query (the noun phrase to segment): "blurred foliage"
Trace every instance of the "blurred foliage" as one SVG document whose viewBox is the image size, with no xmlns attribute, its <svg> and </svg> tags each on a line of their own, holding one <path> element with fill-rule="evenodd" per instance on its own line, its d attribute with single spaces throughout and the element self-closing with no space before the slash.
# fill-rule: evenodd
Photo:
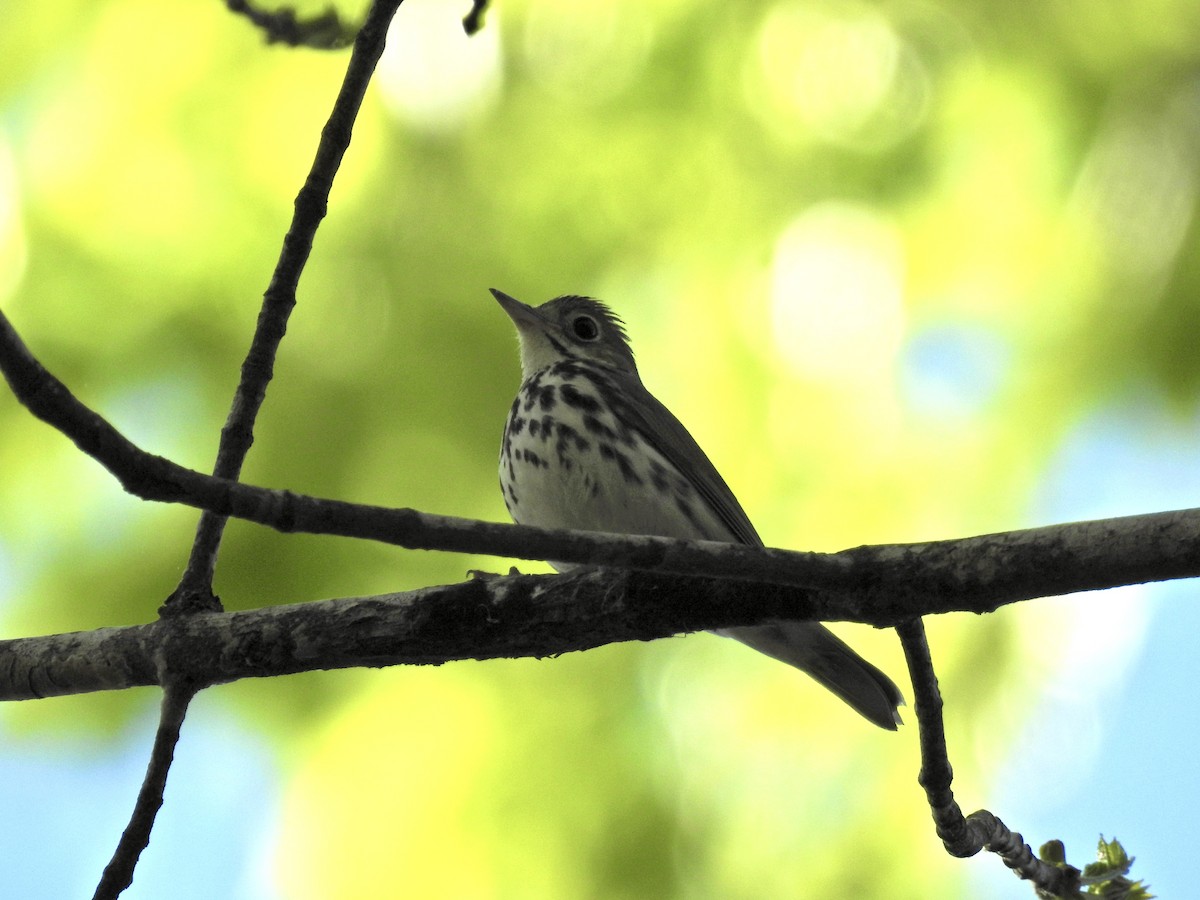
<svg viewBox="0 0 1200 900">
<path fill-rule="evenodd" d="M 1200 135 L 1200 6 L 1190 0 L 1020 2 L 797 0 L 763 3 L 499 0 L 475 39 L 462 35 L 467 0 L 410 0 L 401 11 L 320 232 L 244 475 L 249 482 L 336 498 L 503 520 L 494 470 L 500 429 L 518 379 L 514 337 L 485 289 L 494 285 L 530 302 L 573 291 L 606 298 L 626 317 L 647 382 L 709 450 L 770 544 L 817 549 L 1020 527 L 1033 481 L 1065 430 L 1108 397 L 1145 397 L 1191 411 L 1200 381 L 1196 164 Z M 275 745 L 290 780 L 274 862 L 287 897 L 959 897 L 966 868 L 936 846 L 916 783 L 916 733 L 877 734 L 794 673 L 711 637 L 607 649 L 569 658 L 307 676 L 271 688 L 249 682 L 217 690 Z M 248 23 L 211 2 L 8 0 L 0 10 L 0 301 L 35 353 L 82 398 L 146 448 L 202 470 L 209 466 L 258 305 L 346 56 L 268 46 Z M 7 636 L 147 621 L 174 585 L 189 548 L 195 513 L 136 502 L 57 434 L 0 398 L 0 621 Z M 505 563 L 276 533 L 231 523 L 216 583 L 228 608 L 386 591 L 461 578 L 467 568 Z M 978 772 L 1024 715 L 1038 675 L 1018 626 L 1038 613 L 1017 610 L 967 623 L 934 621 L 929 629 L 950 705 L 948 728 L 964 804 L 984 795 Z M 114 735 L 153 698 L 141 693 L 28 704 L 0 712 L 6 732 L 44 741 L 72 729 Z M 898 677 L 903 663 L 890 635 L 853 631 L 853 644 Z"/>
</svg>

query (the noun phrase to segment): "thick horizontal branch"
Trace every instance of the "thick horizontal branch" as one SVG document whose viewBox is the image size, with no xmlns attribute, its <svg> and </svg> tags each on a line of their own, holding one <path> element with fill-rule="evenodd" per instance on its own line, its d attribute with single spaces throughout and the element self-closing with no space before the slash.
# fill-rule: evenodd
<svg viewBox="0 0 1200 900">
<path fill-rule="evenodd" d="M 1200 575 L 1200 509 L 1163 512 L 926 543 L 870 546 L 831 554 L 800 552 L 705 542 L 608 535 L 497 524 L 345 502 L 265 489 L 205 475 L 139 449 L 106 421 L 82 404 L 30 354 L 6 318 L 0 313 L 0 366 L 18 398 L 36 415 L 56 427 L 113 474 L 128 492 L 148 500 L 179 503 L 265 525 L 280 531 L 338 535 L 379 541 L 405 547 L 610 566 L 779 584 L 853 595 L 862 602 L 858 621 L 884 626 L 919 615 L 956 611 L 988 612 L 1008 603 L 1043 596 Z"/>
<path fill-rule="evenodd" d="M 241 679 L 340 668 L 442 663 L 453 660 L 551 656 L 619 641 L 655 639 L 689 631 L 758 623 L 769 618 L 817 618 L 839 608 L 841 617 L 856 618 L 856 601 L 843 597 L 821 597 L 804 589 L 613 570 L 587 570 L 568 575 L 490 577 L 398 594 L 310 602 L 243 611 L 165 618 L 146 625 L 103 628 L 93 631 L 0 641 L 0 700 L 28 699 L 159 684 L 169 676 L 201 687 Z"/>
</svg>

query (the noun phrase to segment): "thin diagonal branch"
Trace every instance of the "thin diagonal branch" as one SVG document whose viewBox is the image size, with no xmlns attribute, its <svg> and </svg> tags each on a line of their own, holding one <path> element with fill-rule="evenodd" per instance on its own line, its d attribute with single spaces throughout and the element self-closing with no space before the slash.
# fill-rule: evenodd
<svg viewBox="0 0 1200 900">
<path fill-rule="evenodd" d="M 106 867 L 94 894 L 93 900 L 115 900 L 132 882 L 135 868 L 142 852 L 148 844 L 157 812 L 161 808 L 167 778 L 188 706 L 195 693 L 195 688 L 172 680 L 164 690 L 159 721 L 147 770 L 128 824 L 109 863 Z"/>
<path fill-rule="evenodd" d="M 1021 878 L 1031 882 L 1040 896 L 1061 897 L 1074 896 L 1079 887 L 1080 871 L 1072 867 L 1051 865 L 1038 859 L 1020 834 L 1012 831 L 995 815 L 986 810 L 978 810 L 965 818 L 954 797 L 952 787 L 953 772 L 948 756 L 943 723 L 942 701 L 922 621 L 918 618 L 897 625 L 912 681 L 922 760 L 918 781 L 926 794 L 938 835 L 950 855 L 961 858 L 970 857 L 985 849 L 1000 856 L 1003 862 Z"/>
<path fill-rule="evenodd" d="M 144 499 L 185 504 L 223 516 L 234 516 L 282 531 L 355 537 L 406 547 L 529 559 L 545 559 L 784 584 L 854 594 L 865 601 L 861 622 L 885 626 L 918 615 L 956 611 L 983 613 L 1020 600 L 1160 580 L 1200 576 L 1200 509 L 1171 511 L 917 544 L 867 546 L 835 553 L 813 553 L 661 538 L 606 535 L 484 522 L 329 500 L 251 486 L 204 475 L 142 450 L 77 399 L 33 357 L 7 319 L 0 312 L 0 367 L 19 400 L 108 469 L 128 492 Z"/>
<path fill-rule="evenodd" d="M 226 423 L 222 429 L 213 475 L 236 482 L 253 441 L 253 427 L 273 374 L 276 354 L 296 299 L 298 282 L 311 250 L 317 228 L 327 212 L 329 192 L 351 139 L 353 126 L 372 75 L 384 49 L 388 28 L 401 0 L 374 0 L 355 41 L 342 86 L 322 133 L 311 169 L 295 200 L 294 215 L 262 305 L 251 345 L 241 370 L 241 376 Z M 188 565 L 179 586 L 163 608 L 164 613 L 221 608 L 211 590 L 215 563 L 226 520 L 224 515 L 207 508 L 201 516 Z"/>
</svg>

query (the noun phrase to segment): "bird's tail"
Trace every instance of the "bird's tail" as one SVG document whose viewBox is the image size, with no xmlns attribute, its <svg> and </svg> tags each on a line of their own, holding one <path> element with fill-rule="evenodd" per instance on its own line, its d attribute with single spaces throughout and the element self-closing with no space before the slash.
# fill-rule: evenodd
<svg viewBox="0 0 1200 900">
<path fill-rule="evenodd" d="M 902 722 L 897 707 L 904 704 L 904 698 L 897 686 L 880 670 L 864 659 L 823 625 L 810 622 L 775 622 L 764 625 L 729 629 L 719 632 L 773 658 L 796 667 L 807 673 L 870 721 L 885 729 L 894 730 Z"/>
</svg>

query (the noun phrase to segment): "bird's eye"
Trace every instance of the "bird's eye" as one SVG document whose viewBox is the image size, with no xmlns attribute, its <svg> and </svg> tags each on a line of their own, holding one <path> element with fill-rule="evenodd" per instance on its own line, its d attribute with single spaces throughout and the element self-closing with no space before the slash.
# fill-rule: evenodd
<svg viewBox="0 0 1200 900">
<path fill-rule="evenodd" d="M 571 323 L 571 329 L 575 337 L 584 341 L 593 341 L 597 339 L 599 335 L 599 327 L 596 321 L 592 317 L 585 315 L 581 315 L 574 318 Z"/>
</svg>

